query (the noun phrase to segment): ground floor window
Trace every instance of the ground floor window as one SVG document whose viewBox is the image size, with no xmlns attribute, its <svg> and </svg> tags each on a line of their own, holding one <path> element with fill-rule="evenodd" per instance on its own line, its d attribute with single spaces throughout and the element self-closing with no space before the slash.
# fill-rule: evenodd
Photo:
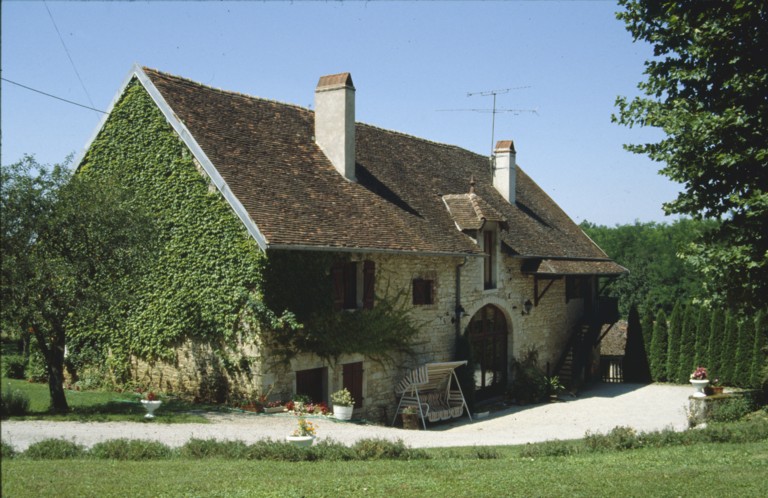
<svg viewBox="0 0 768 498">
<path fill-rule="evenodd" d="M 327 368 L 323 367 L 319 368 L 296 371 L 296 394 L 308 396 L 312 402 L 317 403 L 327 401 Z"/>
</svg>

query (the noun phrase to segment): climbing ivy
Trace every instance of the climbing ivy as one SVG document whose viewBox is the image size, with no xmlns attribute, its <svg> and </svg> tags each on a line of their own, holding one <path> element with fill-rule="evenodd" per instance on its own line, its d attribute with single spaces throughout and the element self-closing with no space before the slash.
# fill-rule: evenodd
<svg viewBox="0 0 768 498">
<path fill-rule="evenodd" d="M 158 227 L 157 255 L 150 269 L 139 277 L 122 282 L 135 298 L 120 304 L 93 322 L 71 324 L 69 360 L 75 364 L 91 364 L 103 355 L 108 357 L 113 372 L 125 376 L 131 355 L 150 361 L 175 362 L 178 346 L 189 339 L 211 345 L 215 350 L 226 351 L 246 336 L 258 344 L 269 347 L 276 361 L 286 362 L 300 352 L 312 352 L 329 361 L 347 353 L 358 353 L 384 361 L 393 359 L 393 353 L 411 353 L 419 327 L 412 323 L 403 291 L 378 296 L 375 309 L 341 313 L 333 311 L 330 267 L 341 255 L 313 252 L 270 252 L 268 258 L 252 240 L 227 203 L 199 171 L 192 156 L 139 82 L 131 81 L 79 167 L 80 175 L 112 175 L 136 194 L 137 201 L 155 214 Z M 220 358 L 226 369 L 235 368 L 240 364 L 223 354 Z"/>
<path fill-rule="evenodd" d="M 80 165 L 79 173 L 85 175 L 114 175 L 123 184 L 136 193 L 137 200 L 155 214 L 159 237 L 157 257 L 151 268 L 140 277 L 124 283 L 137 298 L 131 303 L 116 307 L 98 323 L 78 324 L 70 347 L 73 358 L 78 358 L 77 344 L 91 342 L 98 336 L 101 345 L 109 348 L 114 366 L 126 365 L 130 354 L 148 360 L 174 361 L 177 348 L 186 338 L 218 345 L 231 344 L 236 327 L 235 322 L 247 296 L 259 290 L 264 256 L 219 193 L 209 187 L 208 181 L 197 169 L 192 156 L 139 82 L 135 79 L 128 86 Z"/>
</svg>

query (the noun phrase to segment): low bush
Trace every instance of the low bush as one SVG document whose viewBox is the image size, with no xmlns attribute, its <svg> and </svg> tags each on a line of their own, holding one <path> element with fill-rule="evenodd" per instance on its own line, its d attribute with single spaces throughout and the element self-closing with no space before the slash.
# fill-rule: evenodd
<svg viewBox="0 0 768 498">
<path fill-rule="evenodd" d="M 615 450 L 622 450 L 631 449 L 639 447 L 641 443 L 635 430 L 629 427 L 616 426 L 608 434 L 593 434 L 588 432 L 585 436 L 584 441 L 587 448 L 592 451 Z"/>
<path fill-rule="evenodd" d="M 26 394 L 19 390 L 10 388 L 10 385 L 0 393 L 0 418 L 5 419 L 11 416 L 22 416 L 28 414 L 30 403 L 30 399 Z"/>
<path fill-rule="evenodd" d="M 20 380 L 25 378 L 25 371 L 26 363 L 25 359 L 22 355 L 14 354 L 2 356 L 2 376 L 7 378 Z"/>
<path fill-rule="evenodd" d="M 168 458 L 173 454 L 173 450 L 161 442 L 142 440 L 114 439 L 95 444 L 88 453 L 91 457 L 102 459 L 127 460 L 151 460 Z"/>
<path fill-rule="evenodd" d="M 391 441 L 379 438 L 373 438 L 369 439 L 362 439 L 355 443 L 352 448 L 360 460 L 370 460 L 393 459 L 406 460 L 425 459 L 430 457 L 423 450 L 413 449 L 406 446 L 402 440 Z"/>
<path fill-rule="evenodd" d="M 520 456 L 526 458 L 536 458 L 552 456 L 568 456 L 584 452 L 584 447 L 580 441 L 567 441 L 556 440 L 538 443 L 528 444 L 521 449 Z"/>
<path fill-rule="evenodd" d="M 192 438 L 179 449 L 180 456 L 184 458 L 196 459 L 213 458 L 236 459 L 245 459 L 249 458 L 249 446 L 245 443 L 241 441 L 220 441 L 213 439 L 196 439 Z"/>
<path fill-rule="evenodd" d="M 24 457 L 36 460 L 47 460 L 68 459 L 83 458 L 86 454 L 85 447 L 74 442 L 63 439 L 47 439 L 30 445 L 24 453 Z"/>
<path fill-rule="evenodd" d="M 13 458 L 17 455 L 15 448 L 11 445 L 4 441 L 0 441 L 0 459 L 8 459 Z"/>
<path fill-rule="evenodd" d="M 476 457 L 481 460 L 496 459 L 500 459 L 501 455 L 498 450 L 494 448 L 484 447 L 478 447 L 476 450 Z"/>
<path fill-rule="evenodd" d="M 706 419 L 711 422 L 734 422 L 738 421 L 753 410 L 754 406 L 753 402 L 750 397 L 742 396 L 729 398 L 712 403 Z"/>
</svg>

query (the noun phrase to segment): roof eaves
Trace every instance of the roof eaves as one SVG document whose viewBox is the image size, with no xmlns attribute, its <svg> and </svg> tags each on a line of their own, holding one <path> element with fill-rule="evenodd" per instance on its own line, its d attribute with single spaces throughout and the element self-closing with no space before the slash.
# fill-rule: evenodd
<svg viewBox="0 0 768 498">
<path fill-rule="evenodd" d="M 437 257 L 486 257 L 484 253 L 461 252 L 441 251 L 425 251 L 398 249 L 391 249 L 367 247 L 346 247 L 324 246 L 318 246 L 291 244 L 268 244 L 265 250 L 293 250 L 304 251 L 327 252 L 362 253 L 396 254 L 403 255 Z"/>
</svg>

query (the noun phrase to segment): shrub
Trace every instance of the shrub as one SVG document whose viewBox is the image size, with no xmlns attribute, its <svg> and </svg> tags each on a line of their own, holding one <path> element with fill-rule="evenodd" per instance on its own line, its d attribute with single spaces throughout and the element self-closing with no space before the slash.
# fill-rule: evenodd
<svg viewBox="0 0 768 498">
<path fill-rule="evenodd" d="M 582 452 L 584 447 L 581 444 L 581 442 L 553 440 L 544 442 L 524 445 L 519 456 L 526 458 L 535 458 L 551 456 L 564 456 L 573 455 Z"/>
<path fill-rule="evenodd" d="M 180 448 L 180 456 L 193 459 L 213 458 L 240 459 L 249 457 L 249 446 L 241 441 L 218 441 L 214 439 L 198 439 L 192 438 Z"/>
<path fill-rule="evenodd" d="M 502 457 L 498 450 L 494 448 L 484 447 L 480 447 L 476 448 L 476 457 L 481 460 L 492 459 L 498 459 Z"/>
<path fill-rule="evenodd" d="M 0 396 L 0 418 L 5 419 L 11 416 L 22 416 L 28 413 L 30 402 L 29 397 L 22 391 L 8 387 L 7 389 L 3 390 Z"/>
<path fill-rule="evenodd" d="M 353 449 L 340 443 L 330 440 L 322 440 L 309 448 L 310 452 L 317 460 L 338 461 L 348 461 L 355 460 L 357 456 Z"/>
<path fill-rule="evenodd" d="M 77 443 L 63 439 L 47 439 L 30 445 L 24 453 L 25 457 L 37 460 L 72 459 L 84 457 L 85 453 L 85 448 Z"/>
<path fill-rule="evenodd" d="M 402 460 L 427 459 L 428 455 L 422 450 L 417 450 L 407 447 L 402 440 L 391 441 L 379 438 L 372 438 L 357 441 L 352 448 L 357 455 L 358 459 L 365 460 L 398 459 Z"/>
<path fill-rule="evenodd" d="M 169 458 L 173 452 L 168 446 L 162 443 L 154 441 L 121 439 L 115 439 L 98 443 L 93 446 L 89 452 L 92 457 L 103 459 L 126 460 L 144 460 Z"/>
<path fill-rule="evenodd" d="M 707 417 L 708 421 L 717 422 L 736 422 L 752 411 L 754 404 L 752 400 L 747 397 L 740 396 L 728 399 L 718 400 L 712 404 Z"/>
<path fill-rule="evenodd" d="M 21 355 L 14 354 L 10 355 L 2 355 L 2 376 L 12 379 L 25 379 L 25 369 L 26 363 L 24 357 Z"/>
<path fill-rule="evenodd" d="M 618 426 L 614 428 L 607 434 L 593 434 L 588 432 L 585 436 L 584 441 L 588 449 L 593 451 L 614 450 L 624 450 L 639 447 L 641 443 L 635 430 L 629 427 Z"/>
<path fill-rule="evenodd" d="M 4 441 L 0 441 L 0 459 L 10 459 L 16 457 L 16 451 L 14 447 L 8 443 Z"/>
<path fill-rule="evenodd" d="M 288 461 L 293 462 L 301 461 L 305 459 L 305 455 L 307 448 L 302 448 L 280 441 L 275 441 L 271 439 L 264 439 L 253 444 L 248 447 L 246 456 L 248 459 L 257 460 Z"/>
<path fill-rule="evenodd" d="M 510 394 L 520 403 L 536 402 L 548 396 L 549 392 L 549 384 L 545 375 L 538 366 L 538 353 L 536 349 L 530 348 L 524 355 L 521 361 L 515 361 L 512 366 L 513 378 Z"/>
</svg>

